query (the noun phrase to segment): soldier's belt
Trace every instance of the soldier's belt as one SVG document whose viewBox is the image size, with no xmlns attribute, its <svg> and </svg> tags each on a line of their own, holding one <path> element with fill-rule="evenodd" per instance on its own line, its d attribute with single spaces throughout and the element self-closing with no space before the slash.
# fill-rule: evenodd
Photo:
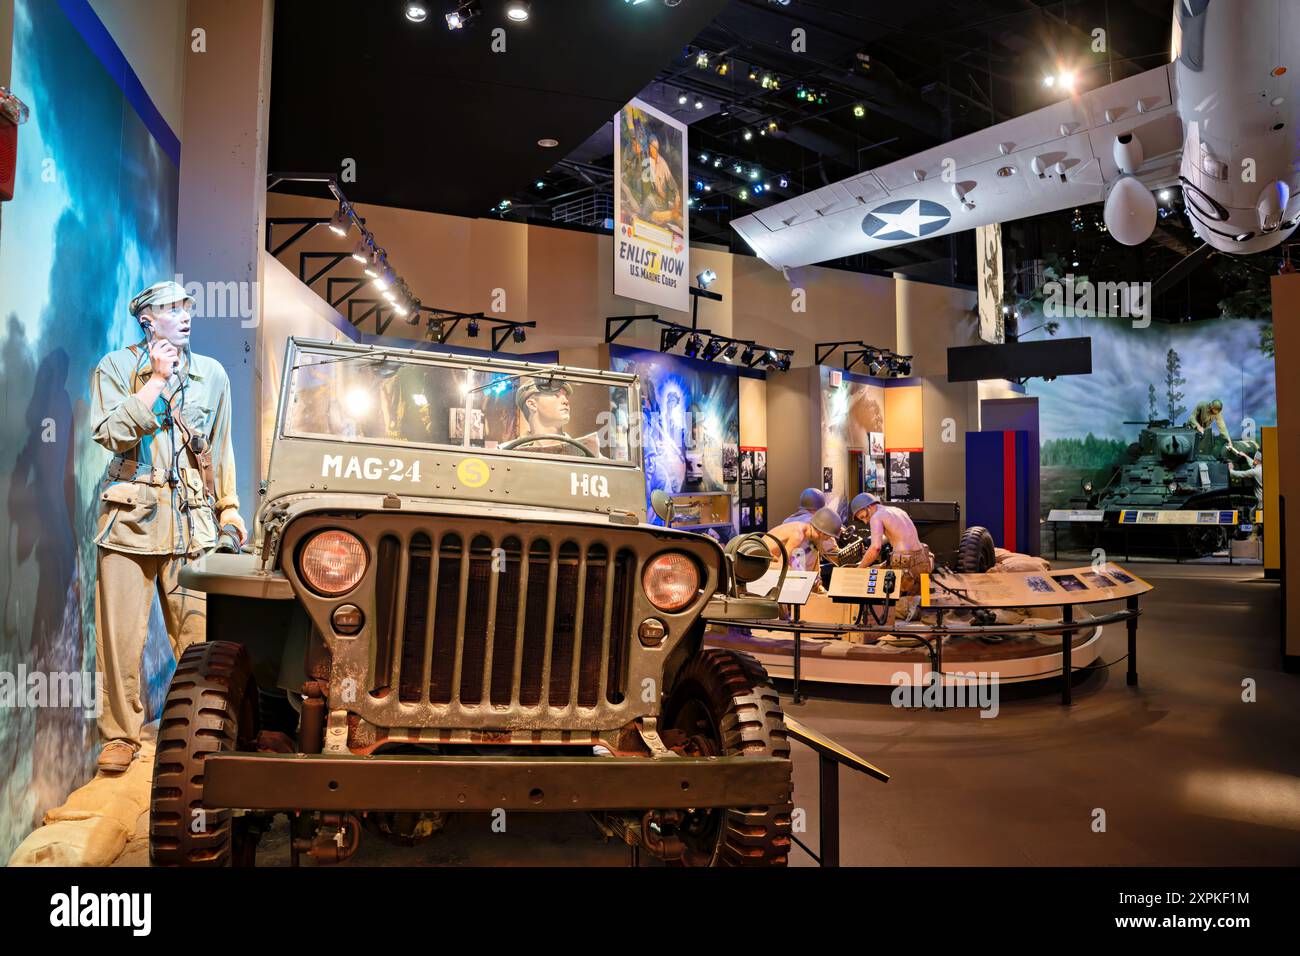
<svg viewBox="0 0 1300 956">
<path fill-rule="evenodd" d="M 110 463 L 108 469 L 108 477 L 113 480 L 126 481 L 157 486 L 165 486 L 169 484 L 166 470 L 141 464 L 133 460 L 116 457 Z M 178 476 L 183 484 L 189 475 L 201 478 L 200 472 L 196 469 L 186 466 L 182 466 L 177 469 Z"/>
</svg>

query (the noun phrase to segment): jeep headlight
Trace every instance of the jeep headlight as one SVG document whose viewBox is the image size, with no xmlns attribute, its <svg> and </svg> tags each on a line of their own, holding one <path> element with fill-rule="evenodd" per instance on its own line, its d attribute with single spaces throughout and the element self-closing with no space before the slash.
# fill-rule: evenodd
<svg viewBox="0 0 1300 956">
<path fill-rule="evenodd" d="M 661 611 L 674 612 L 682 610 L 697 596 L 700 584 L 700 573 L 695 561 L 682 552 L 666 552 L 657 556 L 647 563 L 643 572 L 642 581 L 645 593 L 650 602 Z"/>
<path fill-rule="evenodd" d="M 361 540 L 351 533 L 339 530 L 329 530 L 314 534 L 300 551 L 299 568 L 303 578 L 312 589 L 326 596 L 337 596 L 345 593 L 355 587 L 365 573 L 368 561 L 367 552 Z"/>
</svg>

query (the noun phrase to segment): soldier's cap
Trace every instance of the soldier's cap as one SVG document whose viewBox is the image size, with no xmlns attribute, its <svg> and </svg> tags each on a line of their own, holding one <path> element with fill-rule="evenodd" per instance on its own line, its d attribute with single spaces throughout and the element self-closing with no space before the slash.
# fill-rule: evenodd
<svg viewBox="0 0 1300 956">
<path fill-rule="evenodd" d="M 850 507 L 850 514 L 855 515 L 859 512 L 872 506 L 879 503 L 879 498 L 873 494 L 864 492 L 859 494 L 853 498 Z"/>
<path fill-rule="evenodd" d="M 825 499 L 823 493 L 814 487 L 808 487 L 801 493 L 799 501 L 800 507 L 810 512 L 814 512 L 825 507 Z"/>
<path fill-rule="evenodd" d="M 811 524 L 817 531 L 835 538 L 842 529 L 843 523 L 837 512 L 830 508 L 823 507 L 812 516 Z"/>
<path fill-rule="evenodd" d="M 526 411 L 526 404 L 527 400 L 541 393 L 555 394 L 561 392 L 571 398 L 573 393 L 573 387 L 571 383 L 564 379 L 548 376 L 534 376 L 524 378 L 516 393 L 516 403 L 519 411 Z"/>
<path fill-rule="evenodd" d="M 131 315 L 137 319 L 148 306 L 165 305 L 182 301 L 193 301 L 193 296 L 188 293 L 183 286 L 171 279 L 155 283 L 137 294 L 130 302 L 128 308 Z"/>
</svg>

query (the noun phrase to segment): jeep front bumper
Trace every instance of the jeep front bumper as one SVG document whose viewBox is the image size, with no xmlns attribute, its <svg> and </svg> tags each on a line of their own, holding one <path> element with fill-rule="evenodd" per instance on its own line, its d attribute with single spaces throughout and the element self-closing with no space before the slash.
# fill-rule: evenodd
<svg viewBox="0 0 1300 956">
<path fill-rule="evenodd" d="M 630 809 L 665 809 L 782 804 L 790 800 L 791 766 L 787 759 L 735 757 L 492 757 L 283 755 L 242 753 L 211 754 L 204 762 L 203 804 L 210 808 L 283 811 L 302 810 L 364 811 L 490 811 L 494 809 L 546 812 Z"/>
</svg>

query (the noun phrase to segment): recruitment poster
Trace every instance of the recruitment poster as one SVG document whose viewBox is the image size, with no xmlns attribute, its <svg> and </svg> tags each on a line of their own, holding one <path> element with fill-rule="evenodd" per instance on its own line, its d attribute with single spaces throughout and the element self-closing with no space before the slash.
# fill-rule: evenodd
<svg viewBox="0 0 1300 956">
<path fill-rule="evenodd" d="M 633 100 L 619 112 L 615 122 L 615 207 L 617 226 L 614 248 L 614 294 L 682 312 L 690 310 L 689 225 L 686 206 L 686 126 L 638 100 Z"/>
</svg>

